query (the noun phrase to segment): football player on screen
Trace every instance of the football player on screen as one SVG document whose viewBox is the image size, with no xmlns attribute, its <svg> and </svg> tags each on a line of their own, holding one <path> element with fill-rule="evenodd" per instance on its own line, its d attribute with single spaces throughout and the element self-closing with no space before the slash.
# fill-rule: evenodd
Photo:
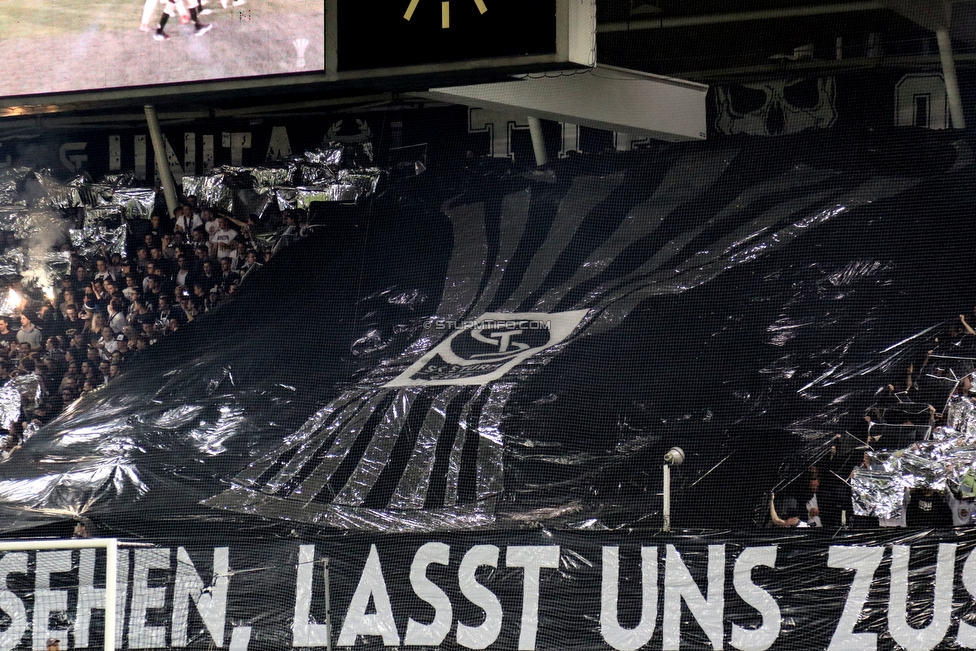
<svg viewBox="0 0 976 651">
<path fill-rule="evenodd" d="M 162 12 L 158 26 L 153 35 L 153 39 L 159 41 L 169 40 L 169 36 L 164 30 L 170 16 L 177 15 L 181 16 L 181 23 L 192 21 L 195 27 L 195 34 L 199 37 L 212 29 L 212 24 L 202 24 L 199 19 L 199 0 L 165 0 L 166 4 Z M 146 0 L 148 5 L 151 0 Z"/>
<path fill-rule="evenodd" d="M 241 6 L 247 3 L 247 0 L 220 0 L 220 4 L 223 9 L 228 9 L 228 8 Z M 205 7 L 209 4 L 209 0 L 199 0 L 201 6 L 200 15 L 209 15 L 213 13 L 213 10 Z"/>
</svg>

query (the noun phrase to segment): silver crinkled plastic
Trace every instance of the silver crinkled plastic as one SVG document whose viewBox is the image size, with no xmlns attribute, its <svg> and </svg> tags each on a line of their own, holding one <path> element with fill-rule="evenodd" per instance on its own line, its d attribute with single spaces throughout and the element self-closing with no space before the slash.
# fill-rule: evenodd
<svg viewBox="0 0 976 651">
<path fill-rule="evenodd" d="M 19 185 L 23 182 L 24 178 L 29 174 L 30 169 L 25 167 L 20 167 L 14 168 L 8 168 L 0 169 L 0 205 L 17 203 L 20 192 Z"/>
<path fill-rule="evenodd" d="M 302 186 L 314 186 L 331 183 L 335 181 L 337 177 L 336 171 L 324 165 L 303 165 L 300 170 L 298 184 Z"/>
<path fill-rule="evenodd" d="M 873 516 L 883 518 L 899 518 L 902 514 L 904 506 L 904 486 L 897 474 L 892 472 L 873 470 L 857 467 L 850 478 L 854 514 L 861 516 Z"/>
<path fill-rule="evenodd" d="M 277 202 L 277 206 L 279 211 L 296 208 L 297 204 L 297 197 L 298 193 L 296 189 L 290 187 L 288 188 L 275 188 L 275 198 Z"/>
<path fill-rule="evenodd" d="M 127 188 L 118 190 L 113 193 L 111 204 L 120 208 L 127 219 L 149 219 L 156 201 L 156 190 L 147 188 Z"/>
<path fill-rule="evenodd" d="M 0 426 L 8 431 L 12 424 L 19 420 L 21 409 L 21 398 L 20 394 L 12 380 L 0 387 Z"/>
<path fill-rule="evenodd" d="M 61 224 L 57 211 L 42 209 L 34 209 L 26 211 L 19 212 L 10 223 L 10 229 L 16 238 L 23 240 L 27 240 L 39 234 L 45 239 L 55 231 L 60 230 Z"/>
<path fill-rule="evenodd" d="M 22 408 L 30 410 L 41 400 L 41 384 L 38 376 L 32 372 L 8 380 L 0 389 L 0 425 L 5 429 L 9 430 L 12 424 L 19 420 Z"/>
<path fill-rule="evenodd" d="M 47 200 L 39 205 L 46 205 L 52 208 L 61 209 L 77 208 L 85 205 L 82 199 L 80 189 L 73 186 L 55 187 L 47 187 Z"/>
<path fill-rule="evenodd" d="M 254 190 L 260 193 L 265 193 L 274 188 L 280 186 L 290 185 L 294 177 L 295 169 L 294 164 L 290 167 L 270 168 L 254 168 L 250 170 L 250 174 L 253 180 L 253 186 Z"/>
<path fill-rule="evenodd" d="M 79 189 L 82 199 L 86 207 L 98 207 L 112 205 L 114 191 L 110 184 L 93 184 L 79 187 Z"/>
<path fill-rule="evenodd" d="M 228 212 L 233 212 L 233 190 L 228 182 L 227 174 L 222 171 L 217 171 L 213 174 L 206 176 L 186 176 L 182 177 L 183 193 L 187 196 L 196 195 L 199 203 L 205 206 L 213 206 Z"/>
<path fill-rule="evenodd" d="M 308 209 L 314 201 L 333 201 L 353 203 L 375 192 L 382 173 L 379 168 L 364 168 L 342 169 L 350 148 L 342 145 L 315 151 L 307 151 L 304 155 L 266 167 L 247 168 L 224 166 L 205 176 L 184 176 L 182 180 L 184 194 L 197 196 L 200 204 L 214 206 L 223 211 L 240 214 L 256 214 L 261 218 L 274 202 L 278 211 L 297 208 Z"/>
<path fill-rule="evenodd" d="M 250 216 L 255 215 L 259 217 L 264 214 L 275 198 L 269 193 L 259 193 L 253 190 L 247 189 L 235 191 L 234 205 L 239 214 Z"/>
<path fill-rule="evenodd" d="M 976 472 L 976 407 L 967 397 L 955 396 L 949 402 L 946 413 L 946 425 L 934 430 L 929 440 L 917 442 L 902 450 L 883 452 L 876 451 L 868 453 L 871 469 L 857 468 L 851 478 L 851 486 L 855 514 L 892 518 L 900 517 L 904 491 L 924 487 L 939 491 L 947 489 L 958 490 L 973 483 Z M 962 493 L 972 492 L 968 487 Z"/>
<path fill-rule="evenodd" d="M 121 221 L 122 215 L 122 209 L 117 206 L 87 207 L 84 212 L 84 229 L 95 229 L 102 226 L 117 227 Z"/>
<path fill-rule="evenodd" d="M 78 254 L 87 258 L 91 258 L 102 255 L 104 251 L 110 254 L 118 253 L 124 257 L 126 255 L 125 244 L 127 226 L 123 225 L 113 229 L 109 229 L 103 226 L 87 227 L 80 229 L 71 229 L 69 232 L 72 244 Z"/>
<path fill-rule="evenodd" d="M 19 224 L 23 217 L 27 212 L 26 208 L 22 206 L 5 205 L 0 207 L 0 230 L 10 232 L 16 232 Z"/>
<path fill-rule="evenodd" d="M 0 255 L 0 276 L 5 275 L 19 275 L 25 268 L 26 256 L 22 248 L 18 247 L 9 248 Z"/>
<path fill-rule="evenodd" d="M 182 189 L 185 196 L 197 196 L 199 203 L 208 204 L 202 193 L 204 181 L 208 178 L 205 176 L 183 176 L 181 179 Z"/>
<path fill-rule="evenodd" d="M 314 165 L 329 166 L 337 169 L 342 163 L 343 159 L 344 147 L 340 145 L 333 145 L 329 147 L 316 150 L 309 150 L 304 153 L 304 157 L 307 162 Z"/>
<path fill-rule="evenodd" d="M 67 251 L 49 251 L 39 256 L 35 255 L 33 260 L 35 264 L 40 263 L 49 270 L 47 277 L 62 276 L 70 274 L 71 253 Z"/>
<path fill-rule="evenodd" d="M 306 210 L 315 202 L 338 201 L 355 201 L 357 194 L 357 189 L 351 186 L 339 185 L 327 185 L 316 187 L 302 187 L 296 188 L 295 199 L 295 207 Z"/>
<path fill-rule="evenodd" d="M 339 174 L 339 182 L 354 186 L 360 190 L 361 194 L 365 195 L 375 192 L 383 170 L 374 167 L 361 170 L 342 170 Z"/>
<path fill-rule="evenodd" d="M 120 172 L 94 183 L 86 172 L 64 183 L 58 181 L 49 169 L 8 168 L 0 171 L 0 231 L 8 232 L 23 243 L 24 247 L 8 248 L 0 257 L 0 276 L 21 276 L 26 279 L 50 279 L 69 273 L 69 253 L 50 251 L 67 238 L 81 256 L 90 259 L 97 255 L 117 253 L 125 256 L 126 219 L 148 218 L 156 202 L 156 189 L 131 187 L 134 176 L 132 172 Z M 70 222 L 61 210 L 84 208 L 82 228 L 68 229 L 77 223 L 72 213 Z"/>
<path fill-rule="evenodd" d="M 128 188 L 132 186 L 135 180 L 134 172 L 130 171 L 120 172 L 105 175 L 102 179 L 102 183 L 106 184 L 117 190 L 117 189 Z"/>
</svg>

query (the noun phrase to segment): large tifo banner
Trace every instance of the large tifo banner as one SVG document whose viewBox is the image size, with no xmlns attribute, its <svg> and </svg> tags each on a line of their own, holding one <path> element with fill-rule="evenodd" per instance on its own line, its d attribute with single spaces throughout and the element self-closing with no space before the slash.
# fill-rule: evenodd
<svg viewBox="0 0 976 651">
<path fill-rule="evenodd" d="M 769 530 L 750 536 L 547 532 L 369 536 L 353 535 L 318 541 L 289 537 L 256 537 L 203 545 L 192 540 L 123 546 L 119 552 L 116 644 L 126 649 L 197 648 L 266 649 L 327 647 L 365 648 L 398 647 L 535 650 L 598 649 L 909 649 L 976 648 L 976 558 L 972 554 L 976 532 L 823 532 L 794 530 L 783 536 Z M 49 638 L 59 639 L 62 648 L 101 648 L 104 637 L 104 550 L 7 551 L 0 560 L 0 649 L 44 649 Z"/>
</svg>

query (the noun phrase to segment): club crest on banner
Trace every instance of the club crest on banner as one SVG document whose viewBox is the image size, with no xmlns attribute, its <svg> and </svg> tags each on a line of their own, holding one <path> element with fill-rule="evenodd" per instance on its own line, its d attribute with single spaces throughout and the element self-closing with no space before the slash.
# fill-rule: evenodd
<svg viewBox="0 0 976 651">
<path fill-rule="evenodd" d="M 424 326 L 431 330 L 442 330 L 447 336 L 441 342 L 386 386 L 393 387 L 436 385 L 483 385 L 498 379 L 517 365 L 537 353 L 561 342 L 569 336 L 587 314 L 587 309 L 561 313 L 486 313 L 476 319 L 464 321 L 449 321 L 431 320 Z"/>
</svg>

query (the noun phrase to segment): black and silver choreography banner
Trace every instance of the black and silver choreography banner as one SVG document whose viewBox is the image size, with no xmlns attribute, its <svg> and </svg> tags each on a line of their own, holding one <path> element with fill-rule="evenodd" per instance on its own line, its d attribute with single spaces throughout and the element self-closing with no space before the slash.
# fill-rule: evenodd
<svg viewBox="0 0 976 651">
<path fill-rule="evenodd" d="M 473 159 L 404 176 L 391 173 L 385 191 L 367 194 L 346 213 L 323 211 L 312 233 L 274 256 L 233 300 L 131 358 L 118 380 L 88 394 L 39 431 L 0 467 L 0 503 L 9 513 L 5 530 L 80 515 L 111 531 L 158 535 L 158 520 L 173 517 L 246 521 L 254 517 L 359 533 L 430 532 L 491 528 L 609 529 L 661 525 L 662 457 L 674 445 L 684 448 L 686 460 L 673 474 L 671 519 L 675 527 L 752 529 L 768 522 L 770 492 L 791 498 L 811 464 L 822 463 L 822 510 L 833 519 L 895 515 L 860 498 L 881 493 L 877 480 L 886 479 L 893 505 L 903 488 L 922 488 L 917 467 L 953 491 L 968 476 L 947 448 L 968 440 L 965 409 L 931 433 L 938 443 L 892 459 L 875 455 L 887 476 L 855 475 L 856 509 L 846 483 L 863 459 L 864 417 L 888 383 L 903 383 L 906 366 L 932 349 L 931 364 L 962 358 L 949 391 L 972 366 L 974 336 L 931 341 L 972 305 L 964 286 L 976 240 L 970 221 L 976 209 L 973 143 L 950 133 L 824 134 L 658 146 L 651 151 L 566 158 L 553 164 L 552 174 L 513 174 Z M 947 403 L 946 378 L 925 373 L 917 381 L 926 403 Z M 955 470 L 926 466 L 952 458 Z"/>
<path fill-rule="evenodd" d="M 119 550 L 116 643 L 126 649 L 198 648 L 267 649 L 328 647 L 372 648 L 399 647 L 538 650 L 737 649 L 823 649 L 838 650 L 969 648 L 976 646 L 976 533 L 919 535 L 895 532 L 779 535 L 763 532 L 745 536 L 536 532 L 352 537 L 312 540 L 255 536 L 221 540 L 164 540 Z M 100 648 L 104 633 L 104 552 L 89 549 L 72 551 L 8 552 L 0 558 L 1 649 L 30 648 L 42 651 L 48 638 L 59 638 L 62 648 Z"/>
<path fill-rule="evenodd" d="M 946 327 L 973 308 L 968 285 L 976 242 L 976 158 L 971 140 L 953 133 L 825 134 L 658 146 L 647 152 L 563 158 L 546 171 L 523 174 L 468 157 L 417 174 L 390 173 L 385 188 L 343 211 L 324 210 L 311 234 L 277 253 L 232 300 L 131 358 L 119 378 L 77 400 L 0 465 L 0 518 L 5 536 L 32 537 L 81 517 L 100 535 L 138 539 L 152 546 L 127 550 L 124 642 L 132 648 L 191 645 L 252 649 L 324 646 L 327 610 L 337 645 L 560 649 L 718 648 L 913 649 L 974 646 L 972 531 L 878 530 L 908 488 L 922 492 L 909 505 L 935 504 L 923 491 L 971 488 L 976 478 L 961 466 L 973 436 L 967 395 L 950 399 L 974 366 L 976 337 Z M 78 579 L 78 570 L 36 570 L 82 563 L 82 553 L 47 557 L 10 555 L 0 630 L 38 646 L 48 630 L 78 631 L 76 602 L 96 603 L 90 590 L 42 600 L 63 615 L 35 616 L 33 592 Z M 807 470 L 819 463 L 823 532 L 769 529 L 771 492 L 787 506 L 809 503 Z M 727 535 L 663 536 L 662 459 L 673 445 L 683 448 L 685 461 L 671 472 L 671 525 L 678 530 L 727 531 Z M 885 393 L 919 357 L 918 406 Z M 953 405 L 940 424 L 926 422 L 936 403 Z M 972 526 L 970 493 L 954 514 Z M 891 421 L 868 426 L 863 417 L 883 411 Z M 329 609 L 325 604 L 325 559 L 330 571 Z"/>
</svg>

